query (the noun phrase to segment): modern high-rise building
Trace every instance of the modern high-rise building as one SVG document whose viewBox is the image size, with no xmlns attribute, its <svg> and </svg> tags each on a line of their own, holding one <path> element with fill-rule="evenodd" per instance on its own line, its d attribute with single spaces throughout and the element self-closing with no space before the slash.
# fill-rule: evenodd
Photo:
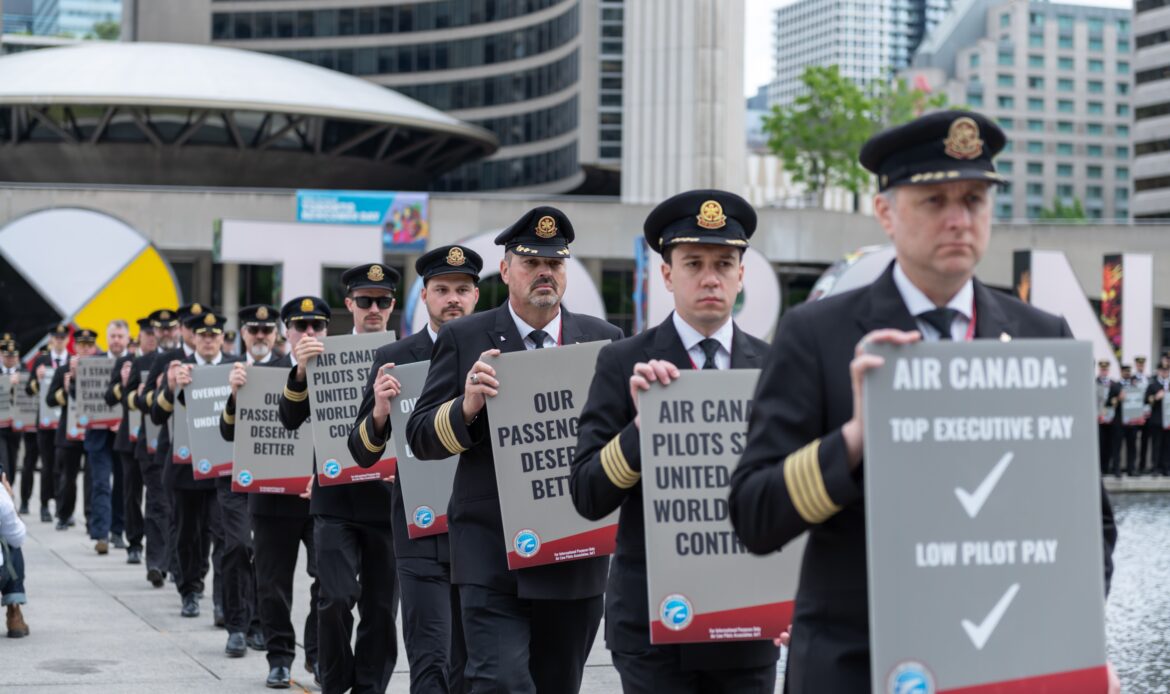
<svg viewBox="0 0 1170 694">
<path fill-rule="evenodd" d="M 177 2 L 126 0 L 130 36 L 133 40 L 205 43 L 271 53 L 352 74 L 394 90 L 496 134 L 501 148 L 488 159 L 465 165 L 439 179 L 433 188 L 448 191 L 511 190 L 535 192 L 565 192 L 584 188 L 594 192 L 617 192 L 616 171 L 622 151 L 624 1 L 616 0 L 385 0 L 380 4 L 366 0 L 267 0 L 261 3 L 232 0 L 184 0 Z M 605 184 L 591 186 L 599 177 Z"/>
<path fill-rule="evenodd" d="M 908 73 L 946 91 L 951 105 L 966 105 L 996 119 L 1008 135 L 1008 145 L 995 162 L 1012 183 L 997 197 L 995 214 L 1000 219 L 1039 218 L 1044 209 L 1081 203 L 1090 219 L 1128 219 L 1132 163 L 1133 55 L 1132 14 L 1126 9 L 1053 3 L 1040 0 L 957 0 L 953 13 L 923 42 Z"/>
<path fill-rule="evenodd" d="M 768 86 L 770 104 L 788 105 L 804 91 L 801 77 L 806 67 L 838 65 L 842 75 L 864 86 L 875 80 L 887 80 L 897 71 L 908 66 L 920 42 L 944 18 L 953 0 L 887 0 L 880 2 L 865 2 L 833 0 L 799 0 L 775 11 L 773 26 L 773 82 Z"/>
<path fill-rule="evenodd" d="M 1170 219 L 1170 0 L 1137 0 L 1135 4 L 1136 50 L 1134 61 L 1135 80 L 1134 97 L 1135 120 L 1134 125 L 1134 194 L 1131 208 L 1135 220 Z"/>
<path fill-rule="evenodd" d="M 82 38 L 94 33 L 94 25 L 103 22 L 120 22 L 122 13 L 122 0 L 35 0 L 34 7 L 33 33 L 46 36 L 67 35 Z"/>
<path fill-rule="evenodd" d="M 7 34 L 30 33 L 34 30 L 35 9 L 34 0 L 3 0 L 0 4 L 0 33 Z"/>
</svg>

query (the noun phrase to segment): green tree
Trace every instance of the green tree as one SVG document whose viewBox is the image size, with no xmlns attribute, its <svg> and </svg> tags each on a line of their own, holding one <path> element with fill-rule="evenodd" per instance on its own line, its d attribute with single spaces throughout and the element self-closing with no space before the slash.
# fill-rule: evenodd
<svg viewBox="0 0 1170 694">
<path fill-rule="evenodd" d="M 1065 205 L 1059 197 L 1054 199 L 1052 208 L 1045 208 L 1041 210 L 1038 219 L 1043 220 L 1083 221 L 1088 219 L 1080 199 L 1075 197 L 1071 204 Z"/>
<path fill-rule="evenodd" d="M 866 91 L 840 73 L 838 67 L 834 65 L 829 67 L 809 66 L 801 76 L 807 91 L 787 107 L 774 106 L 763 125 L 770 150 L 779 156 L 785 169 L 795 181 L 817 196 L 818 206 L 823 206 L 824 194 L 828 188 L 837 187 L 850 191 L 854 195 L 855 210 L 860 195 L 872 188 L 872 177 L 858 164 L 858 154 L 864 142 L 881 129 L 908 121 L 927 110 L 941 108 L 946 105 L 945 95 L 928 93 L 912 87 L 903 79 L 875 84 Z"/>
<path fill-rule="evenodd" d="M 120 23 L 115 21 L 107 20 L 96 22 L 93 26 L 92 33 L 97 39 L 104 40 L 118 40 L 120 36 Z"/>
</svg>

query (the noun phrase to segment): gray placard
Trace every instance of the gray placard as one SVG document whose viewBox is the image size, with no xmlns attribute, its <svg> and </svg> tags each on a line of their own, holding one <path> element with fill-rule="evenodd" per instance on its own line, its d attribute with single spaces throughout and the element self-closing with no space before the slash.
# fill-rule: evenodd
<svg viewBox="0 0 1170 694">
<path fill-rule="evenodd" d="M 172 448 L 172 462 L 176 464 L 192 464 L 191 441 L 185 406 L 178 398 L 178 394 L 176 391 L 172 415 L 168 421 L 170 429 L 170 437 Z"/>
<path fill-rule="evenodd" d="M 1122 424 L 1127 425 L 1135 425 L 1142 424 L 1147 416 L 1145 398 L 1145 387 L 1138 385 L 1131 385 L 1122 387 L 1121 398 L 1121 406 Z"/>
<path fill-rule="evenodd" d="M 38 395 L 30 395 L 26 392 L 31 375 L 27 372 L 21 372 L 19 382 L 14 391 L 13 429 L 23 431 L 35 431 L 37 427 L 37 422 L 39 410 L 38 401 Z"/>
<path fill-rule="evenodd" d="M 646 534 L 650 636 L 652 644 L 776 638 L 790 624 L 805 541 L 804 535 L 784 547 L 783 551 L 763 556 L 752 555 L 738 540 L 730 522 L 727 500 L 731 476 L 743 451 L 758 370 L 684 371 L 667 388 L 657 384 L 639 397 L 643 511 Z"/>
<path fill-rule="evenodd" d="M 76 401 L 70 403 L 70 416 L 76 409 L 77 425 L 84 429 L 107 429 L 117 426 L 121 420 L 120 407 L 110 407 L 105 400 L 105 394 L 110 384 L 111 372 L 116 361 L 106 356 L 80 357 L 75 375 L 77 379 L 75 390 L 77 395 Z"/>
<path fill-rule="evenodd" d="M 885 365 L 868 373 L 864 384 L 864 472 L 873 692 L 888 692 L 933 678 L 933 687 L 921 691 L 939 691 L 1102 667 L 1105 663 L 1102 536 L 1096 417 L 1091 383 L 1079 374 L 1092 355 L 1089 343 L 1068 340 L 960 341 L 905 346 L 871 345 L 869 350 L 884 357 Z M 1067 692 L 1088 690 L 1056 687 L 1044 691 Z"/>
<path fill-rule="evenodd" d="M 280 423 L 278 400 L 287 382 L 289 370 L 284 368 L 271 368 L 248 366 L 247 383 L 237 393 L 232 473 L 234 491 L 255 493 L 296 494 L 303 493 L 312 474 L 313 446 L 310 427 L 303 426 L 291 432 Z"/>
<path fill-rule="evenodd" d="M 14 411 L 14 393 L 15 387 L 11 380 L 11 375 L 4 374 L 0 374 L 0 408 L 0 428 L 11 428 L 13 423 Z"/>
<path fill-rule="evenodd" d="M 1111 384 L 1096 382 L 1096 399 L 1098 415 L 1098 422 L 1106 424 L 1112 423 L 1115 415 L 1115 408 L 1108 405 L 1109 397 L 1109 393 L 1111 389 Z"/>
<path fill-rule="evenodd" d="M 617 519 L 617 511 L 598 521 L 587 521 L 576 512 L 569 494 L 569 468 L 577 440 L 577 418 L 586 401 L 598 353 L 607 342 L 593 342 L 555 348 L 506 353 L 490 360 L 500 384 L 498 395 L 487 400 L 491 440 L 508 564 L 513 569 L 600 556 L 613 553 Z"/>
<path fill-rule="evenodd" d="M 40 429 L 56 428 L 61 418 L 62 408 L 58 406 L 50 407 L 46 401 L 56 369 L 52 367 L 46 367 L 39 382 L 39 390 L 37 395 L 38 405 L 38 425 Z"/>
<path fill-rule="evenodd" d="M 321 341 L 325 344 L 325 353 L 307 365 L 307 376 L 314 446 L 319 468 L 318 482 L 324 486 L 382 480 L 381 472 L 369 472 L 356 464 L 348 450 L 348 438 L 355 422 L 375 350 L 395 341 L 395 332 L 389 332 L 324 337 Z"/>
<path fill-rule="evenodd" d="M 205 479 L 231 475 L 233 445 L 222 437 L 219 428 L 222 413 L 231 390 L 228 380 L 233 364 L 195 366 L 191 371 L 192 382 L 185 387 L 185 402 L 194 479 Z"/>
<path fill-rule="evenodd" d="M 162 427 L 154 423 L 149 413 L 150 408 L 146 407 L 144 400 L 139 397 L 140 408 L 142 411 L 142 435 L 146 437 L 146 446 L 148 453 L 153 454 L 157 451 L 158 443 Z M 145 370 L 141 372 L 140 380 L 142 384 L 147 384 L 149 374 L 149 370 Z"/>
<path fill-rule="evenodd" d="M 447 529 L 447 510 L 459 457 L 454 456 L 438 461 L 417 461 L 403 435 L 393 435 L 392 439 L 397 456 L 397 481 L 403 496 L 406 523 L 409 537 L 414 538 L 445 533 Z M 391 401 L 390 421 L 393 432 L 405 432 L 407 422 L 423 389 L 430 364 L 430 360 L 404 365 L 396 365 L 390 372 L 399 382 L 401 387 L 399 396 Z"/>
</svg>

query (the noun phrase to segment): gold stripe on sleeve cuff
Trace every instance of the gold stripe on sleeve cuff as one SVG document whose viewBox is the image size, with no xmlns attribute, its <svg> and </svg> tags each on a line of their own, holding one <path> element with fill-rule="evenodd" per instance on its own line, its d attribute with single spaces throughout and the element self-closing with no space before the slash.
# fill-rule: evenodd
<svg viewBox="0 0 1170 694">
<path fill-rule="evenodd" d="M 230 414 L 226 409 L 222 411 L 222 417 L 224 422 L 229 425 L 234 425 L 235 421 L 235 416 Z"/>
<path fill-rule="evenodd" d="M 138 411 L 137 402 L 137 392 L 131 392 L 127 398 L 127 405 L 130 410 L 134 411 Z"/>
<path fill-rule="evenodd" d="M 153 406 L 154 391 L 146 392 L 145 400 L 148 408 Z"/>
<path fill-rule="evenodd" d="M 810 524 L 823 523 L 842 509 L 833 503 L 825 487 L 819 464 L 819 451 L 820 439 L 787 456 L 783 464 L 785 482 L 792 502 L 799 515 Z"/>
<path fill-rule="evenodd" d="M 121 383 L 115 384 L 113 388 L 113 392 L 115 396 L 115 398 L 120 400 L 122 397 Z"/>
<path fill-rule="evenodd" d="M 284 395 L 286 399 L 292 402 L 300 402 L 305 401 L 308 397 L 308 393 L 307 389 L 303 391 L 292 391 L 286 384 L 284 391 Z"/>
<path fill-rule="evenodd" d="M 455 401 L 454 399 L 445 403 L 438 408 L 436 412 L 434 424 L 436 433 L 442 445 L 453 455 L 459 454 L 468 449 L 461 446 L 450 422 L 450 411 Z"/>
<path fill-rule="evenodd" d="M 386 443 L 376 446 L 371 442 L 368 434 L 367 425 L 369 418 L 363 418 L 363 419 L 359 427 L 359 434 L 363 444 L 370 453 L 381 453 L 385 448 Z"/>
<path fill-rule="evenodd" d="M 64 394 L 63 389 L 59 389 L 55 392 L 54 397 L 58 404 L 64 406 L 66 403 L 66 399 Z"/>
<path fill-rule="evenodd" d="M 39 390 L 39 382 L 34 376 L 30 382 L 30 386 L 33 393 L 36 394 Z"/>
<path fill-rule="evenodd" d="M 640 473 L 632 470 L 624 456 L 620 446 L 620 433 L 601 449 L 600 458 L 603 469 L 610 481 L 617 487 L 623 489 L 629 489 L 636 485 L 640 478 Z"/>
<path fill-rule="evenodd" d="M 169 402 L 166 396 L 167 391 L 165 390 L 161 392 L 157 401 L 158 406 L 164 411 L 169 413 L 174 411 L 173 403 Z"/>
</svg>

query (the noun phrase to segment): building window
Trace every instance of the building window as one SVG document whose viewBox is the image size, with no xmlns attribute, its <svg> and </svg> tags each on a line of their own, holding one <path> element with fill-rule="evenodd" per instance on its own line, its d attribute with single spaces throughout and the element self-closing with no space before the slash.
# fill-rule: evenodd
<svg viewBox="0 0 1170 694">
<path fill-rule="evenodd" d="M 1088 59 L 1088 72 L 1093 73 L 1100 73 L 1104 71 L 1104 61 L 1097 59 Z"/>
<path fill-rule="evenodd" d="M 1043 207 L 1036 205 L 1028 205 L 1027 210 L 1028 218 L 1033 219 L 1037 218 L 1041 216 L 1043 212 Z"/>
<path fill-rule="evenodd" d="M 1074 102 L 1071 100 L 1065 100 L 1061 99 L 1063 100 L 1058 100 L 1058 111 L 1064 113 L 1070 113 L 1074 112 Z"/>
<path fill-rule="evenodd" d="M 1104 89 L 1103 82 L 1098 80 L 1091 80 L 1087 82 L 1088 92 L 1091 93 L 1103 93 Z"/>
<path fill-rule="evenodd" d="M 1091 115 L 1102 115 L 1104 112 L 1103 103 L 1096 101 L 1087 102 L 1087 113 Z"/>
<path fill-rule="evenodd" d="M 1100 201 L 1103 196 L 1103 188 L 1100 186 L 1086 186 L 1086 200 Z"/>
<path fill-rule="evenodd" d="M 1116 104 L 1116 115 L 1122 117 L 1128 117 L 1131 111 L 1129 104 Z"/>
<path fill-rule="evenodd" d="M 1011 16 L 1010 12 L 1006 12 L 999 16 L 999 24 L 1000 28 L 1006 28 L 1010 27 L 1011 23 Z"/>
<path fill-rule="evenodd" d="M 1058 121 L 1057 126 L 1057 132 L 1062 133 L 1072 133 L 1075 131 L 1074 124 L 1069 121 Z"/>
<path fill-rule="evenodd" d="M 1045 63 L 1043 55 L 1030 54 L 1028 60 L 1028 66 L 1031 68 L 1043 68 Z"/>
<path fill-rule="evenodd" d="M 1100 123 L 1091 122 L 1086 125 L 1086 133 L 1090 135 L 1103 135 L 1103 125 Z"/>
<path fill-rule="evenodd" d="M 1043 35 L 1039 34 L 1029 34 L 1029 48 L 1044 48 L 1044 39 Z"/>
<path fill-rule="evenodd" d="M 1026 189 L 1026 194 L 1031 197 L 1043 197 L 1044 193 L 1044 187 L 1042 183 L 1028 182 Z"/>
<path fill-rule="evenodd" d="M 1030 89 L 1044 89 L 1044 78 L 1038 77 L 1033 76 L 1028 78 L 1028 85 Z"/>
<path fill-rule="evenodd" d="M 1103 40 L 1099 38 L 1090 38 L 1088 42 L 1088 50 L 1095 52 L 1103 52 Z"/>
<path fill-rule="evenodd" d="M 1075 88 L 1074 80 L 1067 78 L 1059 78 L 1058 81 L 1058 90 L 1062 92 L 1073 92 Z"/>
<path fill-rule="evenodd" d="M 996 168 L 1001 174 L 1010 175 L 1013 171 L 1013 162 L 1010 160 L 1001 160 L 994 163 Z"/>
<path fill-rule="evenodd" d="M 1062 164 L 1057 164 L 1057 176 L 1064 178 L 1071 178 L 1073 175 L 1073 165 L 1061 163 Z"/>
<path fill-rule="evenodd" d="M 1115 167 L 1115 178 L 1120 181 L 1129 179 L 1129 167 Z"/>
<path fill-rule="evenodd" d="M 1103 167 L 1096 165 L 1088 165 L 1086 168 L 1086 177 L 1090 179 L 1101 179 L 1103 176 Z"/>
<path fill-rule="evenodd" d="M 1115 188 L 1114 197 L 1116 201 L 1124 201 L 1129 199 L 1129 187 L 1119 187 Z"/>
<path fill-rule="evenodd" d="M 1014 80 L 1014 76 L 1009 74 L 997 74 L 997 86 L 1002 87 L 1014 87 L 1015 82 Z"/>
<path fill-rule="evenodd" d="M 1119 137 L 1129 137 L 1130 130 L 1128 125 L 1116 125 L 1115 128 L 1115 134 Z"/>
<path fill-rule="evenodd" d="M 999 96 L 997 99 L 998 107 L 1004 109 L 1014 109 L 1014 98 L 1010 96 Z"/>
<path fill-rule="evenodd" d="M 1074 146 L 1072 143 L 1062 142 L 1056 144 L 1056 154 L 1064 156 L 1072 156 L 1074 153 Z"/>
<path fill-rule="evenodd" d="M 984 102 L 983 103 L 983 99 L 982 94 L 972 93 L 968 93 L 967 100 L 968 104 L 973 107 L 982 107 Z"/>
<path fill-rule="evenodd" d="M 1028 131 L 1033 132 L 1044 132 L 1044 123 L 1042 120 L 1034 119 L 1029 119 L 1027 122 L 1027 127 Z"/>
<path fill-rule="evenodd" d="M 1062 70 L 1074 70 L 1074 59 L 1070 57 L 1058 57 L 1058 68 Z"/>
<path fill-rule="evenodd" d="M 1011 203 L 1003 202 L 998 205 L 997 216 L 1001 219 L 1011 219 L 1013 215 L 1013 208 Z"/>
<path fill-rule="evenodd" d="M 1115 157 L 1121 159 L 1128 159 L 1130 155 L 1129 148 L 1128 146 L 1115 146 Z"/>
<path fill-rule="evenodd" d="M 1117 66 L 1117 70 L 1118 74 L 1129 74 L 1130 70 L 1130 63 L 1127 61 L 1118 61 Z"/>
<path fill-rule="evenodd" d="M 1057 20 L 1058 28 L 1061 33 L 1069 33 L 1073 31 L 1075 21 L 1073 16 L 1069 15 L 1062 15 L 1057 15 Z"/>
<path fill-rule="evenodd" d="M 980 66 L 980 54 L 976 52 L 969 55 L 969 68 L 976 68 Z"/>
<path fill-rule="evenodd" d="M 1128 35 L 1130 30 L 1130 21 L 1127 19 L 1117 19 L 1117 33 L 1120 35 Z"/>
<path fill-rule="evenodd" d="M 1070 198 L 1074 196 L 1074 189 L 1072 185 L 1068 184 L 1061 184 L 1056 187 L 1058 197 L 1063 198 Z"/>
<path fill-rule="evenodd" d="M 1091 144 L 1086 146 L 1086 156 L 1094 158 L 1099 158 L 1103 156 L 1103 147 L 1098 144 Z"/>
<path fill-rule="evenodd" d="M 1118 39 L 1116 47 L 1118 53 L 1128 53 L 1131 48 L 1130 41 L 1127 39 Z"/>
<path fill-rule="evenodd" d="M 1063 49 L 1068 49 L 1070 50 L 1074 48 L 1074 42 L 1072 36 L 1060 36 L 1058 39 L 1058 48 Z"/>
<path fill-rule="evenodd" d="M 999 50 L 997 58 L 997 64 L 1001 66 L 1010 66 L 1014 65 L 1014 53 L 1009 50 Z"/>
<path fill-rule="evenodd" d="M 1030 154 L 1043 154 L 1044 150 L 1044 146 L 1043 142 L 1039 141 L 1029 141 L 1027 145 L 1027 152 Z"/>
<path fill-rule="evenodd" d="M 1013 118 L 1004 116 L 997 117 L 997 121 L 1002 129 L 1009 130 L 1014 128 L 1014 122 Z"/>
<path fill-rule="evenodd" d="M 1129 94 L 1129 84 L 1125 82 L 1117 82 L 1116 85 L 1116 91 L 1117 95 L 1125 96 Z"/>
<path fill-rule="evenodd" d="M 1027 163 L 1026 171 L 1028 175 L 1043 175 L 1043 170 L 1044 166 L 1042 162 L 1031 161 Z"/>
</svg>

